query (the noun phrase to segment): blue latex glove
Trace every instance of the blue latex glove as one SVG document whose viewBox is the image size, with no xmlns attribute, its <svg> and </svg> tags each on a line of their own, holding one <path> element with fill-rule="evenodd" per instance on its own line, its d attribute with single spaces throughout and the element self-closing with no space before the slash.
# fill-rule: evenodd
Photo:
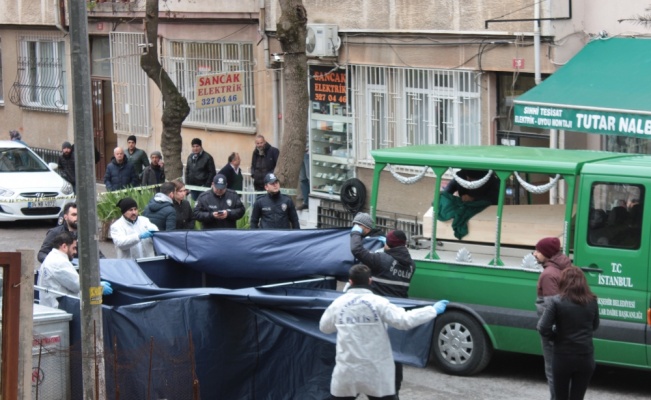
<svg viewBox="0 0 651 400">
<path fill-rule="evenodd" d="M 147 231 L 140 234 L 139 238 L 142 239 L 147 239 L 153 237 L 153 232 L 151 231 Z"/>
<path fill-rule="evenodd" d="M 386 237 L 384 236 L 378 236 L 377 239 L 382 242 L 382 243 L 386 245 Z"/>
<path fill-rule="evenodd" d="M 352 227 L 351 232 L 357 232 L 361 234 L 362 232 L 363 234 L 363 230 L 361 226 L 357 224 L 356 224 Z"/>
<path fill-rule="evenodd" d="M 437 313 L 439 315 L 445 312 L 447 305 L 450 302 L 447 300 L 441 300 L 432 305 Z"/>
<path fill-rule="evenodd" d="M 100 283 L 103 289 L 103 295 L 109 295 L 113 293 L 113 290 L 111 286 L 110 282 L 105 281 L 101 281 Z"/>
</svg>

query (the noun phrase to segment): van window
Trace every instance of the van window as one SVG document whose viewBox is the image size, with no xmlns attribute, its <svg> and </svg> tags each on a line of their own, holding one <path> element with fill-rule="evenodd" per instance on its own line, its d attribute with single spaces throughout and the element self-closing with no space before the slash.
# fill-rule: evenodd
<svg viewBox="0 0 651 400">
<path fill-rule="evenodd" d="M 588 222 L 588 234 L 587 241 L 589 245 L 600 247 L 610 247 L 628 249 L 639 249 L 641 241 L 641 229 L 644 200 L 644 191 L 642 186 L 616 183 L 594 183 L 591 190 L 591 205 Z"/>
</svg>

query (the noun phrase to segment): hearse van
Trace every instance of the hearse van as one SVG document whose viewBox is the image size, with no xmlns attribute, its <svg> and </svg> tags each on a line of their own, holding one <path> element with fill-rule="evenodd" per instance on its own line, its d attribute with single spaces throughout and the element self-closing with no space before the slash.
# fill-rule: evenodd
<svg viewBox="0 0 651 400">
<path fill-rule="evenodd" d="M 651 369 L 651 276 L 650 272 L 651 213 L 645 211 L 646 194 L 651 188 L 651 156 L 592 151 L 500 146 L 480 146 L 472 147 L 435 145 L 384 149 L 372 151 L 375 162 L 370 214 L 375 218 L 378 198 L 396 194 L 383 191 L 380 185 L 380 172 L 389 165 L 429 167 L 437 177 L 449 176 L 460 169 L 482 171 L 500 178 L 499 201 L 470 218 L 467 224 L 467 234 L 459 239 L 451 221 L 438 221 L 441 198 L 441 178 L 432 189 L 434 196 L 432 208 L 423 219 L 423 234 L 433 239 L 427 251 L 412 251 L 417 268 L 411 284 L 410 297 L 434 300 L 445 298 L 451 301 L 449 311 L 437 319 L 432 348 L 432 359 L 447 373 L 462 375 L 476 374 L 486 367 L 494 350 L 534 354 L 541 354 L 540 338 L 536 330 L 537 317 L 535 306 L 537 281 L 542 269 L 532 256 L 535 244 L 542 237 L 557 236 L 562 244 L 562 249 L 585 274 L 592 289 L 598 297 L 601 324 L 594 337 L 597 363 L 646 369 Z M 520 204 L 506 204 L 507 190 L 522 193 Z M 563 204 L 550 204 L 547 190 L 556 190 L 564 199 Z"/>
</svg>

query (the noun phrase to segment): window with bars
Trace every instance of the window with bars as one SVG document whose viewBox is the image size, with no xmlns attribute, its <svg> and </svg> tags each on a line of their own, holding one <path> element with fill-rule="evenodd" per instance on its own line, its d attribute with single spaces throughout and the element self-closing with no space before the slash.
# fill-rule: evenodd
<svg viewBox="0 0 651 400">
<path fill-rule="evenodd" d="M 17 73 L 16 80 L 12 86 L 10 94 L 10 101 L 23 108 L 43 111 L 66 112 L 68 108 L 67 93 L 65 43 L 63 37 L 34 37 L 22 36 L 18 38 L 17 49 L 18 54 L 17 61 Z"/>
<path fill-rule="evenodd" d="M 352 96 L 352 110 L 354 117 L 354 130 L 357 134 L 357 161 L 372 163 L 371 150 L 398 146 L 434 144 L 475 145 L 481 144 L 479 73 L 463 71 L 367 66 L 354 65 L 349 67 Z"/>
<path fill-rule="evenodd" d="M 199 42 L 167 41 L 166 53 L 163 58 L 166 69 L 182 95 L 187 99 L 191 109 L 190 113 L 184 122 L 184 126 L 190 126 L 214 129 L 222 129 L 231 131 L 254 132 L 256 127 L 254 92 L 254 76 L 253 72 L 254 60 L 252 43 Z M 244 98 L 242 104 L 199 109 L 195 108 L 196 90 L 195 86 L 197 76 L 231 71 L 240 71 L 243 75 Z"/>
<path fill-rule="evenodd" d="M 110 45 L 111 73 L 114 129 L 116 133 L 131 134 L 139 136 L 149 136 L 151 132 L 148 82 L 148 77 L 140 65 L 140 57 L 142 53 L 142 46 L 146 41 L 144 33 L 133 33 L 111 32 L 109 37 Z"/>
</svg>

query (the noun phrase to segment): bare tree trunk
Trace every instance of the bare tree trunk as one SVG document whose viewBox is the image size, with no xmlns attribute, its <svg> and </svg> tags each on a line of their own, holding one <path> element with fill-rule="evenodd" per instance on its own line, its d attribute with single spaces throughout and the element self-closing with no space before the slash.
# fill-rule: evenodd
<svg viewBox="0 0 651 400">
<path fill-rule="evenodd" d="M 308 119 L 308 110 L 309 100 L 307 84 L 307 58 L 305 52 L 307 13 L 301 0 L 279 0 L 281 8 L 281 15 L 277 25 L 277 36 L 284 54 L 284 67 L 283 71 L 285 86 L 284 90 L 285 100 L 283 115 L 283 135 L 280 148 L 280 156 L 275 171 L 284 188 L 296 188 L 298 183 L 298 177 L 305 153 Z"/>
<path fill-rule="evenodd" d="M 150 79 L 155 83 L 161 92 L 163 100 L 163 113 L 162 117 L 163 129 L 161 141 L 161 149 L 164 156 L 166 179 L 171 180 L 182 177 L 183 167 L 181 159 L 182 143 L 181 131 L 182 125 L 190 110 L 187 100 L 179 92 L 176 86 L 167 73 L 162 67 L 158 59 L 158 26 L 159 4 L 158 0 L 147 0 L 145 14 L 146 36 L 149 45 L 147 53 L 141 56 L 141 66 Z"/>
</svg>

